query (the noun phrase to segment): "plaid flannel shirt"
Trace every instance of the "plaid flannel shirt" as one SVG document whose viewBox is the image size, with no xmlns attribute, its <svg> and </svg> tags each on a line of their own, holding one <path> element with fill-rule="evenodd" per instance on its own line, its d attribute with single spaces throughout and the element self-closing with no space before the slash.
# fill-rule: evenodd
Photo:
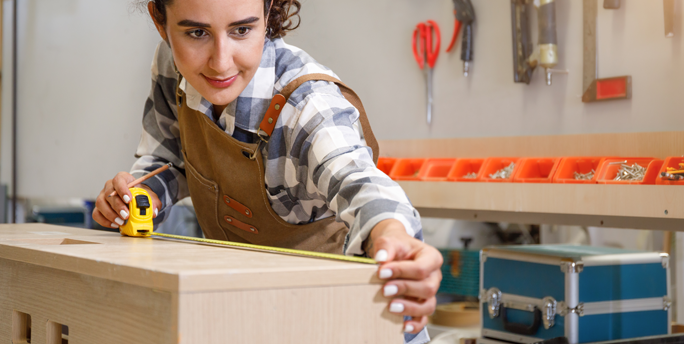
<svg viewBox="0 0 684 344">
<path fill-rule="evenodd" d="M 376 224 L 385 219 L 399 219 L 410 235 L 422 240 L 422 229 L 419 216 L 402 189 L 374 165 L 370 148 L 366 146 L 358 123 L 359 113 L 343 96 L 334 82 L 311 81 L 302 85 L 293 93 L 282 111 L 270 140 L 263 150 L 266 186 L 273 210 L 286 221 L 293 224 L 304 224 L 334 216 L 350 229 L 344 247 L 345 255 L 366 255 L 361 245 Z M 189 195 L 184 169 L 175 99 L 177 76 L 170 47 L 164 41 L 158 45 L 152 65 L 152 88 L 144 110 L 141 140 L 136 155 L 138 159 L 130 172 L 137 178 L 171 161 L 175 167 L 145 182 L 157 195 L 163 204 L 156 223 L 163 222 L 173 204 Z M 321 73 L 337 77 L 331 70 L 318 63 L 304 51 L 284 43 L 282 39 L 266 39 L 262 59 L 255 75 L 241 95 L 226 108 L 215 123 L 227 133 L 235 137 L 236 128 L 255 134 L 273 96 L 277 94 L 291 81 L 302 75 Z M 183 79 L 179 87 L 185 92 L 188 106 L 205 114 L 214 121 L 213 106 Z M 406 341 L 413 344 L 426 343 L 429 339 L 425 330 L 417 335 L 406 335 Z"/>
</svg>

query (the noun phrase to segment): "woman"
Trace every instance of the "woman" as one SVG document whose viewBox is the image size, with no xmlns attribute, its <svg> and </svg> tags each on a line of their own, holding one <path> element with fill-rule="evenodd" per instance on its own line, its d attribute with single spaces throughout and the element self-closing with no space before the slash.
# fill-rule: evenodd
<svg viewBox="0 0 684 344">
<path fill-rule="evenodd" d="M 302 51 L 283 42 L 282 37 L 295 27 L 290 19 L 298 14 L 300 3 L 295 0 L 146 0 L 147 8 L 163 40 L 157 48 L 152 69 L 152 90 L 145 108 L 142 137 L 137 152 L 138 160 L 130 173 L 121 172 L 107 182 L 97 200 L 93 218 L 103 226 L 116 228 L 128 218 L 127 204 L 132 198 L 126 184 L 170 161 L 174 167 L 143 184 L 152 197 L 156 224 L 163 221 L 169 207 L 182 198 L 191 196 L 202 228 L 207 237 L 233 241 L 355 255 L 366 255 L 384 263 L 379 270 L 379 277 L 387 280 L 383 294 L 396 298 L 390 302 L 389 311 L 405 315 L 406 342 L 423 343 L 428 340 L 424 328 L 435 307 L 435 294 L 440 282 L 441 254 L 423 242 L 419 216 L 400 187 L 375 167 L 373 159 L 378 153 L 365 144 L 359 126 L 363 126 L 369 146 L 376 146 L 362 106 L 353 93 L 335 79 L 336 75 Z M 106 197 L 115 190 L 119 196 Z"/>
</svg>

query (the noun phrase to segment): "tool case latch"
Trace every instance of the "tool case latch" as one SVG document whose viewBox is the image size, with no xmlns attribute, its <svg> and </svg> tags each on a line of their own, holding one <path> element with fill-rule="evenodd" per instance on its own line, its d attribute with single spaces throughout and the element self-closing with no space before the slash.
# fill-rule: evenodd
<svg viewBox="0 0 684 344">
<path fill-rule="evenodd" d="M 487 307 L 490 318 L 493 319 L 499 316 L 500 309 L 502 302 L 502 294 L 500 290 L 496 288 L 490 288 L 486 293 L 483 301 L 488 303 L 488 307 Z"/>
</svg>

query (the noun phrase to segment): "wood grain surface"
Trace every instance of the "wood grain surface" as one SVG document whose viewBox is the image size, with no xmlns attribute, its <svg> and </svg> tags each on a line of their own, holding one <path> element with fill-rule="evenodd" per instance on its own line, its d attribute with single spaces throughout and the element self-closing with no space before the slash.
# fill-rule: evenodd
<svg viewBox="0 0 684 344">
<path fill-rule="evenodd" d="M 380 293 L 380 289 L 372 285 L 321 287 L 290 289 L 254 290 L 221 292 L 187 293 L 181 295 L 180 304 L 180 323 L 181 343 L 202 343 L 223 344 L 228 337 L 231 343 L 279 343 L 287 344 L 310 343 L 342 344 L 349 343 L 363 343 L 374 344 L 378 343 L 397 344 L 403 342 L 403 321 L 401 317 L 387 312 L 387 300 Z"/>
<path fill-rule="evenodd" d="M 0 225 L 0 257 L 87 275 L 161 290 L 174 291 L 240 290 L 247 288 L 275 288 L 367 284 L 380 284 L 381 280 L 376 277 L 377 265 L 371 265 L 278 254 L 161 239 L 123 237 L 117 233 L 97 231 L 40 224 Z"/>
<path fill-rule="evenodd" d="M 71 272 L 4 259 L 0 259 L 0 343 L 10 343 L 8 339 L 12 330 L 13 309 L 31 316 L 31 343 L 51 343 L 47 339 L 60 338 L 61 330 L 49 325 L 49 321 L 69 326 L 70 333 L 69 344 L 103 343 L 176 343 L 178 316 L 174 304 L 176 299 L 171 292 L 156 290 Z"/>
<path fill-rule="evenodd" d="M 684 186 L 632 185 L 559 184 L 509 183 L 477 183 L 404 181 L 399 183 L 406 192 L 415 207 L 420 208 L 480 210 L 485 211 L 500 211 L 518 213 L 538 213 L 584 215 L 595 215 L 652 218 L 657 219 L 684 219 Z"/>
</svg>

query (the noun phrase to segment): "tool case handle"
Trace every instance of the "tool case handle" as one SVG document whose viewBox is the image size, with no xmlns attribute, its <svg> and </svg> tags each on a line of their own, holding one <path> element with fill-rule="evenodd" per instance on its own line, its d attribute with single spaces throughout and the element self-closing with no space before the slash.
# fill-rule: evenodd
<svg viewBox="0 0 684 344">
<path fill-rule="evenodd" d="M 507 315 L 507 310 L 505 306 L 502 306 L 500 311 L 504 326 L 504 329 L 509 332 L 521 335 L 535 335 L 538 331 L 542 321 L 541 311 L 536 307 L 535 307 L 533 312 L 534 316 L 533 324 L 529 325 L 509 322 Z"/>
</svg>

